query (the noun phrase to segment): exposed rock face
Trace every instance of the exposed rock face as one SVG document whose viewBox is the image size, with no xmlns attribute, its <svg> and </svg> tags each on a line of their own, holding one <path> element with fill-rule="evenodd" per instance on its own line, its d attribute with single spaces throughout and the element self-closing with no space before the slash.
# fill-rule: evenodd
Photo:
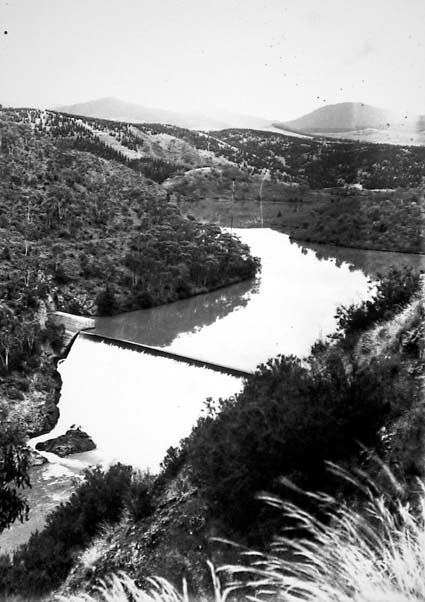
<svg viewBox="0 0 425 602">
<path fill-rule="evenodd" d="M 78 428 L 70 428 L 64 435 L 48 440 L 44 442 L 40 442 L 36 445 L 36 449 L 40 451 L 45 451 L 53 453 L 60 457 L 64 457 L 76 453 L 80 453 L 92 450 L 96 448 L 96 445 L 88 434 Z"/>
<path fill-rule="evenodd" d="M 47 458 L 46 458 L 36 451 L 31 448 L 28 449 L 30 449 L 29 454 L 29 462 L 32 467 L 37 466 L 41 466 L 47 463 L 49 463 L 48 462 Z"/>
<path fill-rule="evenodd" d="M 63 344 L 65 350 L 75 335 L 80 331 L 84 329 L 93 329 L 95 326 L 95 319 L 88 317 L 79 316 L 59 311 L 55 311 L 50 315 L 50 319 L 55 325 L 64 327 L 64 337 Z"/>
<path fill-rule="evenodd" d="M 60 397 L 61 379 L 52 359 L 51 353 L 43 351 L 40 358 L 40 365 L 32 371 L 24 375 L 14 374 L 0 382 L 0 402 L 5 402 L 8 407 L 10 420 L 22 425 L 29 439 L 50 432 L 56 424 L 59 416 L 59 410 L 57 406 Z"/>
</svg>

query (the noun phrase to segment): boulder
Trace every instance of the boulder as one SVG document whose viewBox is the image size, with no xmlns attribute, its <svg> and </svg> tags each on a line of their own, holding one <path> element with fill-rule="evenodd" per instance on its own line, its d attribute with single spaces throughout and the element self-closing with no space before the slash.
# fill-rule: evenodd
<svg viewBox="0 0 425 602">
<path fill-rule="evenodd" d="M 95 444 L 89 435 L 78 427 L 76 428 L 70 428 L 65 434 L 46 441 L 37 443 L 36 450 L 43 451 L 54 453 L 60 457 L 64 457 L 72 454 L 86 452 L 96 448 Z"/>
</svg>

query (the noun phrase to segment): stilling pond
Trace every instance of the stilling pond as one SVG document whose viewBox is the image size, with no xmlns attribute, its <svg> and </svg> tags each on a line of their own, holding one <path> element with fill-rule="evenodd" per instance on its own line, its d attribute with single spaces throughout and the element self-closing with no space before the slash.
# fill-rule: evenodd
<svg viewBox="0 0 425 602">
<path fill-rule="evenodd" d="M 254 372 L 257 365 L 279 354 L 307 355 L 313 343 L 320 338 L 324 338 L 335 329 L 335 310 L 340 305 L 361 301 L 369 295 L 369 278 L 393 265 L 423 265 L 424 256 L 346 249 L 321 245 L 304 246 L 290 241 L 288 236 L 269 229 L 236 230 L 236 233 L 262 261 L 262 270 L 257 279 L 169 305 L 96 320 L 96 333 L 110 338 L 152 346 L 179 355 L 247 372 Z M 240 391 L 243 384 L 242 378 L 168 358 L 157 356 L 80 336 L 59 368 L 63 383 L 60 404 L 60 419 L 53 432 L 33 440 L 32 444 L 62 434 L 73 424 L 79 425 L 92 436 L 97 444 L 96 451 L 61 459 L 48 453 L 50 464 L 32 470 L 33 489 L 27 494 L 32 509 L 30 523 L 14 526 L 0 536 L 0 550 L 10 550 L 27 539 L 31 531 L 42 526 L 47 512 L 70 494 L 72 479 L 79 476 L 84 468 L 97 463 L 106 465 L 114 461 L 129 463 L 138 468 L 156 471 L 167 449 L 187 436 L 201 413 L 206 398 L 228 397 Z"/>
</svg>

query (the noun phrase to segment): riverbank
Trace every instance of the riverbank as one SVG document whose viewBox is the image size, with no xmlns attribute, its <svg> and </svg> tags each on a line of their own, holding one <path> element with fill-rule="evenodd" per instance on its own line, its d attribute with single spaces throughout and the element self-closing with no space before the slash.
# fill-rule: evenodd
<svg viewBox="0 0 425 602">
<path fill-rule="evenodd" d="M 379 244 L 375 246 L 364 246 L 360 244 L 339 244 L 335 242 L 326 242 L 320 239 L 320 237 L 316 240 L 312 238 L 300 238 L 291 235 L 291 231 L 283 228 L 273 228 L 275 229 L 289 235 L 291 240 L 299 244 L 308 246 L 313 243 L 313 244 L 317 243 L 319 245 L 333 247 L 339 250 L 350 249 L 364 251 L 379 251 L 379 252 L 402 256 L 409 255 L 417 255 L 419 261 L 422 261 L 425 269 L 425 251 L 411 251 L 395 250 L 391 248 L 382 248 Z"/>
</svg>

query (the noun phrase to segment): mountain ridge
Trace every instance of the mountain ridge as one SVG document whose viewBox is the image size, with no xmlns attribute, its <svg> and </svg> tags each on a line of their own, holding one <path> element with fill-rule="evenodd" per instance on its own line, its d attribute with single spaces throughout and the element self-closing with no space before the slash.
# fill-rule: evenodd
<svg viewBox="0 0 425 602">
<path fill-rule="evenodd" d="M 256 129 L 271 126 L 272 120 L 226 111 L 215 110 L 211 111 L 194 111 L 182 112 L 143 106 L 125 101 L 111 96 L 92 100 L 86 102 L 60 106 L 54 108 L 55 111 L 89 117 L 137 123 L 166 123 L 190 129 L 224 129 L 230 127 L 252 127 Z"/>
</svg>

